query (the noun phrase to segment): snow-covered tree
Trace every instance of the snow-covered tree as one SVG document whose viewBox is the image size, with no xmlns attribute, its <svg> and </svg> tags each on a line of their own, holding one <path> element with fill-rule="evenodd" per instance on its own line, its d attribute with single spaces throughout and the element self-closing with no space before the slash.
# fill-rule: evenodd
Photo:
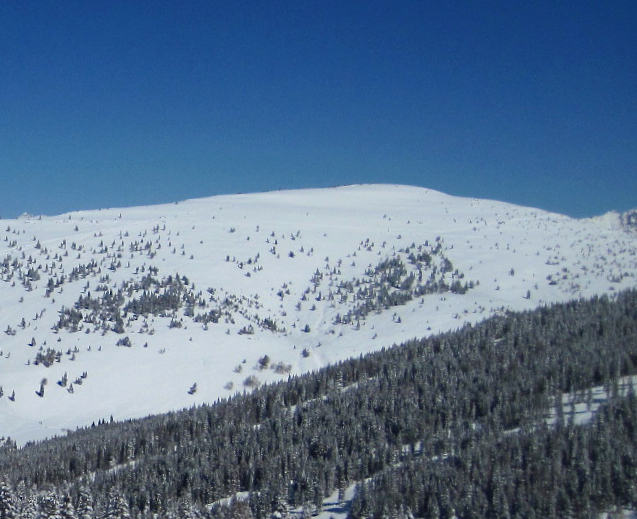
<svg viewBox="0 0 637 519">
<path fill-rule="evenodd" d="M 5 479 L 0 479 L 0 519 L 12 519 L 17 517 L 17 506 L 16 497 L 12 489 Z"/>
</svg>

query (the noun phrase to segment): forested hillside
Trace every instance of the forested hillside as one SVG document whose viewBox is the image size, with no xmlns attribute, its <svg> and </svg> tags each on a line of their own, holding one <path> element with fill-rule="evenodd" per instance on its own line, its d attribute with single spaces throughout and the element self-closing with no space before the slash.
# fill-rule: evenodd
<svg viewBox="0 0 637 519">
<path fill-rule="evenodd" d="M 104 419 L 122 421 L 206 404 L 250 390 L 417 338 L 425 337 L 477 323 L 508 310 L 523 311 L 550 304 L 620 292 L 637 286 L 637 234 L 631 231 L 631 214 L 578 219 L 495 201 L 456 197 L 412 186 L 369 185 L 211 197 L 158 206 L 84 211 L 57 216 L 27 216 L 2 222 L 0 233 L 0 407 L 0 436 L 11 437 L 19 444 L 49 438 Z"/>
<path fill-rule="evenodd" d="M 637 291 L 627 291 L 616 296 L 577 301 L 520 313 L 509 313 L 432 338 L 416 340 L 213 404 L 135 421 L 99 424 L 55 439 L 18 448 L 7 440 L 0 454 L 0 517 L 188 517 L 253 516 L 257 519 L 284 516 L 297 506 L 310 516 L 321 508 L 324 496 L 338 489 L 343 498 L 346 487 L 361 481 L 349 512 L 352 519 L 369 517 L 511 517 L 591 517 L 612 505 L 637 506 L 637 446 L 634 432 L 637 401 L 631 388 L 625 396 L 619 389 L 619 378 L 637 373 Z M 568 392 L 592 406 L 590 387 L 605 385 L 608 400 L 590 420 L 576 426 L 573 414 L 562 412 L 562 395 Z"/>
</svg>

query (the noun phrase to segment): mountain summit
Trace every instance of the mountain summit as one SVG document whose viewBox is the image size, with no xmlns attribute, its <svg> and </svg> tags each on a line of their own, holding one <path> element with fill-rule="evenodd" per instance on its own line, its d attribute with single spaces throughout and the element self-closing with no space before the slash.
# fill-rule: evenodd
<svg viewBox="0 0 637 519">
<path fill-rule="evenodd" d="M 413 338 L 464 326 L 503 311 L 530 309 L 544 304 L 617 291 L 637 285 L 637 234 L 622 229 L 635 227 L 635 211 L 621 216 L 622 227 L 603 225 L 600 219 L 577 219 L 495 201 L 453 197 L 429 189 L 389 185 L 366 185 L 334 188 L 220 196 L 159 206 L 77 212 L 54 217 L 26 215 L 17 220 L 4 220 L 0 256 L 0 351 L 0 436 L 9 436 L 21 443 L 53 435 L 101 420 L 137 417 L 200 404 Z"/>
</svg>

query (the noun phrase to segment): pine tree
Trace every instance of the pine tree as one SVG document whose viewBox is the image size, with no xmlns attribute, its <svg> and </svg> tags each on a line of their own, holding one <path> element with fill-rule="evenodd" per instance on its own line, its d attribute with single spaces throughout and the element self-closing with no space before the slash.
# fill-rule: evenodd
<svg viewBox="0 0 637 519">
<path fill-rule="evenodd" d="M 130 519 L 131 516 L 129 507 L 121 493 L 116 490 L 112 490 L 109 494 L 107 501 L 106 508 L 103 518 L 105 519 L 109 518 L 116 519 Z"/>
<path fill-rule="evenodd" d="M 39 517 L 38 504 L 35 495 L 29 494 L 20 504 L 19 515 L 20 519 L 35 519 Z"/>
<path fill-rule="evenodd" d="M 41 517 L 44 519 L 63 519 L 61 512 L 61 505 L 60 500 L 57 494 L 52 491 L 47 491 L 41 499 L 40 506 Z"/>
<path fill-rule="evenodd" d="M 177 516 L 180 519 L 197 519 L 198 515 L 192 503 L 189 499 L 183 498 L 179 500 L 177 512 Z"/>
<path fill-rule="evenodd" d="M 3 478 L 0 482 L 0 519 L 12 519 L 17 517 L 17 502 L 15 495 L 7 482 Z"/>
<path fill-rule="evenodd" d="M 81 487 L 79 493 L 77 507 L 77 515 L 78 519 L 94 519 L 94 511 L 92 502 L 92 498 L 89 489 L 86 487 Z"/>
<path fill-rule="evenodd" d="M 61 507 L 60 514 L 63 519 L 78 519 L 77 515 L 70 496 L 65 495 L 62 501 L 62 505 Z"/>
<path fill-rule="evenodd" d="M 247 501 L 242 499 L 233 499 L 229 505 L 230 511 L 228 518 L 231 519 L 254 519 L 254 516 L 250 507 Z"/>
</svg>

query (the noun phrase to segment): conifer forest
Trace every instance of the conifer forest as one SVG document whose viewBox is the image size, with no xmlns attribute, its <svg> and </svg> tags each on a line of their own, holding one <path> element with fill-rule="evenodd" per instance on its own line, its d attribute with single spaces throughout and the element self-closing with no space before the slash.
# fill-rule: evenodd
<svg viewBox="0 0 637 519">
<path fill-rule="evenodd" d="M 280 519 L 293 514 L 307 518 L 320 512 L 325 497 L 337 491 L 343 501 L 346 490 L 356 484 L 355 496 L 347 505 L 349 518 L 593 518 L 616 507 L 637 508 L 637 399 L 630 377 L 637 374 L 637 290 L 549 306 L 521 313 L 506 312 L 476 324 L 425 339 L 418 339 L 235 396 L 212 404 L 127 422 L 104 420 L 61 437 L 20 446 L 6 437 L 0 449 L 0 518 L 227 518 Z"/>
</svg>

